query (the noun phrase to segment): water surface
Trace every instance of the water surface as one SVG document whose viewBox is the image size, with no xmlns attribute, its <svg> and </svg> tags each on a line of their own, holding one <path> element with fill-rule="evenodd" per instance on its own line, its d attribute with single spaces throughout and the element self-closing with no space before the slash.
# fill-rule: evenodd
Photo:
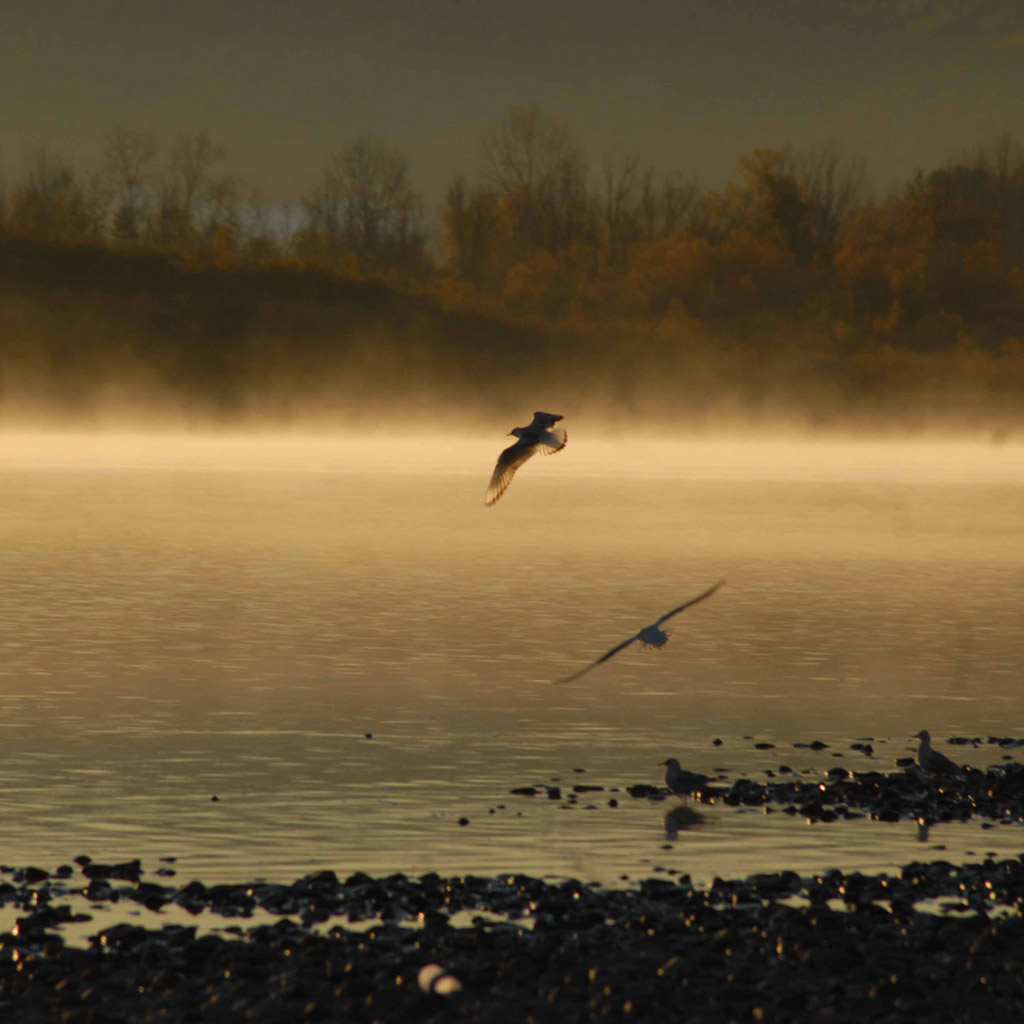
<svg viewBox="0 0 1024 1024">
<path fill-rule="evenodd" d="M 1015 445 L 710 441 L 590 442 L 572 427 L 565 452 L 529 463 L 492 510 L 482 496 L 501 438 L 8 436 L 0 440 L 0 732 L 2 861 L 51 867 L 84 852 L 100 859 L 178 857 L 179 872 L 206 880 L 289 879 L 312 869 L 457 873 L 515 871 L 613 882 L 665 870 L 690 872 L 696 880 L 786 867 L 884 869 L 911 859 L 1018 852 L 1024 837 L 1017 826 L 937 826 L 922 843 L 914 823 L 847 822 L 824 825 L 719 806 L 700 808 L 702 821 L 670 838 L 664 817 L 679 804 L 630 800 L 625 785 L 660 781 L 658 762 L 672 755 L 694 770 L 758 778 L 784 764 L 813 778 L 833 766 L 892 769 L 922 726 L 936 737 L 1024 735 L 1024 503 L 1024 450 Z M 721 577 L 727 586 L 679 618 L 663 651 L 630 648 L 572 685 L 551 684 Z M 511 796 L 512 787 L 550 782 L 606 787 L 566 802 Z M 937 744 L 950 755 L 985 766 L 1006 756 L 995 746 L 969 750 Z M 872 760 L 849 748 L 865 736 L 875 740 Z M 819 753 L 793 744 L 817 739 L 830 745 Z"/>
</svg>

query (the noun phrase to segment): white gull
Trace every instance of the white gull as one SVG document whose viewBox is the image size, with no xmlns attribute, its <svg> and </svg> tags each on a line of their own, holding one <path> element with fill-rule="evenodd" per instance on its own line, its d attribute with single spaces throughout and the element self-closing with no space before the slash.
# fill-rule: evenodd
<svg viewBox="0 0 1024 1024">
<path fill-rule="evenodd" d="M 613 648 L 596 660 L 578 671 L 554 682 L 559 683 L 569 682 L 578 678 L 598 665 L 606 661 L 631 644 L 639 640 L 644 647 L 662 648 L 668 639 L 668 631 L 661 628 L 662 624 L 675 615 L 714 594 L 726 581 L 721 580 L 705 592 L 673 609 L 634 635 Z"/>
</svg>

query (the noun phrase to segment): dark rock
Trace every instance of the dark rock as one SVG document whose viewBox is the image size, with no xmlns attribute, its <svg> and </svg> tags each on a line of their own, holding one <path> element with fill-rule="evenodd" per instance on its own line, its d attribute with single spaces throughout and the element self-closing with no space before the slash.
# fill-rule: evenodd
<svg viewBox="0 0 1024 1024">
<path fill-rule="evenodd" d="M 140 860 L 133 861 L 110 865 L 96 862 L 90 862 L 83 865 L 81 873 L 92 879 L 110 879 L 132 881 L 138 881 L 142 870 Z"/>
<path fill-rule="evenodd" d="M 655 798 L 663 795 L 662 787 L 655 786 L 644 784 L 636 784 L 626 787 L 626 792 L 632 797 L 636 799 L 645 798 Z"/>
</svg>

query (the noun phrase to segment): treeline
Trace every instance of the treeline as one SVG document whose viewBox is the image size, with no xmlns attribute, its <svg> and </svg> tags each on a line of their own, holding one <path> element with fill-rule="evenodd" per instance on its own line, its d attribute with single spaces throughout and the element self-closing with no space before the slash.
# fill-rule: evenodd
<svg viewBox="0 0 1024 1024">
<path fill-rule="evenodd" d="M 66 406 L 127 379 L 231 415 L 257 395 L 284 417 L 308 395 L 334 389 L 365 399 L 369 390 L 419 390 L 425 396 L 485 389 L 492 402 L 543 377 L 627 409 L 700 415 L 719 409 L 792 413 L 814 424 L 878 416 L 910 425 L 947 414 L 962 422 L 1012 424 L 1024 399 L 1024 151 L 1009 136 L 907 182 L 883 199 L 870 196 L 861 162 L 834 145 L 754 151 L 737 161 L 737 180 L 720 190 L 703 190 L 682 172 L 663 173 L 630 156 L 590 163 L 565 123 L 528 104 L 509 111 L 481 140 L 479 168 L 452 178 L 431 231 L 403 154 L 372 137 L 358 138 L 326 159 L 317 186 L 288 206 L 265 204 L 222 169 L 225 154 L 205 132 L 181 138 L 162 152 L 151 135 L 123 126 L 107 136 L 98 166 L 86 172 L 51 151 L 38 150 L 0 190 L 0 403 L 31 391 Z"/>
</svg>

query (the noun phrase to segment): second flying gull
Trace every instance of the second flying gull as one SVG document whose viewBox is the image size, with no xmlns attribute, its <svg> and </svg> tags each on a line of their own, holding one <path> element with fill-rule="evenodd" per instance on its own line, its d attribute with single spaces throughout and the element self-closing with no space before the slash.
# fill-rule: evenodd
<svg viewBox="0 0 1024 1024">
<path fill-rule="evenodd" d="M 706 591 L 668 612 L 650 625 L 646 626 L 636 634 L 616 646 L 595 661 L 576 672 L 555 682 L 560 683 L 568 682 L 578 678 L 598 665 L 608 660 L 620 651 L 638 640 L 645 646 L 661 648 L 668 640 L 668 631 L 661 629 L 662 624 L 675 615 L 714 594 L 726 582 L 722 580 Z"/>
</svg>

